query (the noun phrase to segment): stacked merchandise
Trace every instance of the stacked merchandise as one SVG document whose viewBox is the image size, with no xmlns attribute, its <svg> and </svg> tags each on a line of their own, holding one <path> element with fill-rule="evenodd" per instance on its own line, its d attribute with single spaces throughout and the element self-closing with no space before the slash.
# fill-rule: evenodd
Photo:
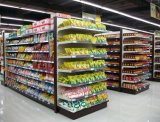
<svg viewBox="0 0 160 122">
<path fill-rule="evenodd" d="M 105 72 L 107 79 L 107 83 L 108 89 L 115 90 L 119 91 L 120 89 L 120 82 L 121 78 L 119 74 L 120 74 L 120 67 L 121 69 L 120 62 L 120 33 L 119 31 L 117 32 L 112 32 L 101 34 L 97 34 L 97 36 L 101 36 L 103 35 L 106 39 L 106 43 L 105 48 L 107 52 L 105 56 L 105 61 L 106 65 Z"/>
<path fill-rule="evenodd" d="M 160 78 L 160 32 L 158 31 L 156 31 L 155 34 L 154 50 L 154 66 L 153 71 L 154 69 L 153 74 L 153 78 L 158 79 Z"/>
<path fill-rule="evenodd" d="M 149 71 L 148 57 L 147 54 L 151 50 L 148 50 L 149 44 L 149 39 L 150 39 L 148 35 L 139 33 L 129 33 L 127 32 L 123 34 L 123 45 L 122 52 L 123 56 L 122 77 L 122 85 L 123 91 L 129 93 L 136 94 L 148 89 L 149 88 L 149 84 L 145 82 L 142 82 L 147 79 L 148 79 Z"/>
<path fill-rule="evenodd" d="M 4 61 L 3 56 L 4 58 L 3 47 L 3 39 L 4 38 L 0 37 L 0 74 L 2 74 L 3 76 L 4 72 Z"/>
<path fill-rule="evenodd" d="M 48 32 L 53 30 L 54 29 L 53 22 L 53 18 L 46 18 L 48 19 L 44 19 L 39 21 L 34 22 L 32 25 L 25 25 L 21 26 L 21 28 L 16 31 L 18 32 L 14 32 L 9 34 L 9 38 L 26 37 L 24 36 L 35 35 L 37 33 L 43 33 L 48 31 Z"/>
<path fill-rule="evenodd" d="M 22 94 L 36 101 L 53 109 L 54 99 L 54 79 L 53 75 L 54 71 L 53 50 L 51 50 L 53 46 L 52 44 L 54 39 L 53 36 L 53 31 L 49 29 L 50 28 L 46 29 L 43 28 L 46 24 L 53 24 L 53 22 L 51 23 L 51 19 L 46 19 L 39 21 L 37 25 L 39 27 L 35 27 L 35 23 L 33 23 L 33 29 L 27 27 L 31 27 L 32 26 L 24 26 L 19 30 L 17 32 L 17 34 L 10 34 L 10 36 L 7 40 L 6 43 L 6 64 L 7 68 L 6 75 L 6 82 L 8 86 Z M 42 28 L 42 29 L 38 31 L 34 32 L 34 28 Z M 16 36 L 17 35 L 19 35 L 20 30 L 20 36 Z M 16 35 L 15 36 L 11 36 L 12 35 Z"/>
<path fill-rule="evenodd" d="M 60 113 L 63 109 L 63 111 L 67 111 L 69 117 L 74 118 L 74 119 L 85 114 L 83 111 L 88 110 L 88 112 L 96 111 L 96 108 L 94 109 L 94 105 L 98 107 L 102 105 L 106 106 L 108 96 L 106 92 L 107 86 L 105 81 L 106 79 L 105 73 L 103 71 L 105 64 L 105 60 L 93 60 L 94 57 L 104 57 L 106 54 L 106 50 L 102 48 L 96 48 L 93 46 L 98 44 L 102 45 L 106 43 L 106 42 L 104 37 L 94 37 L 93 34 L 102 32 L 106 31 L 105 25 L 99 24 L 95 24 L 87 21 L 83 21 L 74 19 L 63 19 L 58 18 L 58 22 L 59 21 L 63 22 L 58 26 L 58 68 L 58 104 L 61 108 Z M 91 110 L 92 108 L 95 110 Z"/>
</svg>

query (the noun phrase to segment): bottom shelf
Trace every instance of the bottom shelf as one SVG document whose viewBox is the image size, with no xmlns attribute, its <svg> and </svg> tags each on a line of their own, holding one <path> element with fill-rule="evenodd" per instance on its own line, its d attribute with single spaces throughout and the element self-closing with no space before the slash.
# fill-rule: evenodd
<svg viewBox="0 0 160 122">
<path fill-rule="evenodd" d="M 47 107 L 53 110 L 54 110 L 54 105 L 52 104 L 47 103 L 49 102 L 42 101 L 38 99 L 33 97 L 25 92 L 24 92 L 12 87 L 13 86 L 8 85 L 6 86 L 13 90 L 28 98 L 34 101 Z"/>
<path fill-rule="evenodd" d="M 4 74 L 0 72 L 0 75 L 4 75 Z"/>
<path fill-rule="evenodd" d="M 125 93 L 132 94 L 134 94 L 135 95 L 147 90 L 148 90 L 150 85 L 146 85 L 146 86 L 141 88 L 137 90 L 134 90 L 125 88 L 121 88 L 121 91 Z"/>
<path fill-rule="evenodd" d="M 120 88 L 119 87 L 107 86 L 108 91 L 109 90 L 120 91 Z"/>
<path fill-rule="evenodd" d="M 160 78 L 155 78 L 157 77 L 153 78 L 147 79 L 149 81 L 160 82 Z"/>
<path fill-rule="evenodd" d="M 77 112 L 73 113 L 66 110 L 60 107 L 58 108 L 58 112 L 65 116 L 74 120 L 84 116 L 92 113 L 104 108 L 108 106 L 107 105 L 108 101 L 104 102 L 100 104 L 96 105 L 92 107 L 87 108 Z"/>
</svg>

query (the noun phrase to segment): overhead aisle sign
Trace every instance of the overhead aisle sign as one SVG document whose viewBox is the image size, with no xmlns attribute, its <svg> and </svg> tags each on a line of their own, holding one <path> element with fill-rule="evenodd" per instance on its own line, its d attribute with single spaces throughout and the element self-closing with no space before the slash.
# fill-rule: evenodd
<svg viewBox="0 0 160 122">
<path fill-rule="evenodd" d="M 152 3 L 150 3 L 150 11 L 151 17 L 155 18 L 156 19 L 160 20 L 160 7 Z"/>
</svg>

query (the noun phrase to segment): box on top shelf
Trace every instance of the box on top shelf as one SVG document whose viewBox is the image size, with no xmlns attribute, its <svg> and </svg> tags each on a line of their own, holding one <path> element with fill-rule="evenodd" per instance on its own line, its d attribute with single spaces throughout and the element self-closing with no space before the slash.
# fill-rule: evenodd
<svg viewBox="0 0 160 122">
<path fill-rule="evenodd" d="M 33 25 L 25 25 L 21 26 L 20 32 L 22 36 L 23 35 L 24 35 L 33 33 L 32 26 Z M 18 34 L 17 33 L 17 35 L 18 35 Z"/>
<path fill-rule="evenodd" d="M 18 37 L 16 36 L 21 36 L 34 33 L 42 32 L 49 31 L 54 29 L 54 19 L 52 18 L 48 18 L 46 19 L 45 19 L 38 21 L 35 22 L 30 25 L 24 25 L 20 27 L 21 28 L 16 30 L 18 31 L 9 34 L 9 38 Z"/>
<path fill-rule="evenodd" d="M 9 37 L 8 35 L 9 38 L 16 37 L 17 36 L 17 32 L 16 32 L 9 33 Z"/>
<path fill-rule="evenodd" d="M 47 31 L 52 30 L 54 29 L 54 25 L 52 24 L 50 25 L 45 25 L 33 28 L 33 32 L 35 33 L 39 32 L 43 32 Z"/>
<path fill-rule="evenodd" d="M 54 22 L 53 18 L 48 18 L 46 19 L 40 20 L 40 26 L 47 25 L 52 25 Z"/>
<path fill-rule="evenodd" d="M 35 22 L 32 24 L 33 28 L 33 32 L 35 33 L 38 32 L 42 32 L 50 30 L 53 30 L 54 26 L 53 25 L 54 21 L 53 23 L 53 18 L 49 18 L 45 19 Z"/>
<path fill-rule="evenodd" d="M 53 20 L 53 18 L 47 18 L 39 21 L 37 21 L 32 24 L 33 28 L 34 28 L 45 25 L 50 25 L 54 23 Z"/>
</svg>

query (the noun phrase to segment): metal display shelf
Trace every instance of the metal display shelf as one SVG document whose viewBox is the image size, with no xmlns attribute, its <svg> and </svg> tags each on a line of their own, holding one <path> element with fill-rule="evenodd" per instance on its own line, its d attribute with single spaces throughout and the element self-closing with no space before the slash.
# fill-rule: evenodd
<svg viewBox="0 0 160 122">
<path fill-rule="evenodd" d="M 112 86 L 107 86 L 107 89 L 116 91 L 120 91 L 121 88 Z"/>
<path fill-rule="evenodd" d="M 159 82 L 159 80 L 160 82 L 159 77 L 156 76 L 158 76 L 160 72 L 159 68 L 160 62 L 158 61 L 160 57 L 159 50 L 160 52 L 160 36 L 156 35 L 156 34 L 155 32 L 153 47 L 153 61 L 152 59 L 153 63 L 153 74 L 151 79 L 152 81 L 156 81 Z"/>
<path fill-rule="evenodd" d="M 160 47 L 155 47 L 155 50 L 160 50 Z"/>
<path fill-rule="evenodd" d="M 132 38 L 136 38 L 147 39 L 151 39 L 149 37 L 139 36 L 123 36 L 124 39 Z"/>
<path fill-rule="evenodd" d="M 106 48 L 106 55 L 104 60 L 106 61 L 106 66 L 110 68 L 108 69 L 104 69 L 105 74 L 108 76 L 108 74 L 111 75 L 115 76 L 115 75 L 119 77 L 117 78 L 111 78 L 107 77 L 107 81 L 106 79 L 107 85 L 109 81 L 113 82 L 111 81 L 116 82 L 117 82 L 119 86 L 117 89 L 112 88 L 112 89 L 108 87 L 107 88 L 111 90 L 120 91 L 120 86 L 121 82 L 120 77 L 121 61 L 121 36 L 120 31 L 115 31 L 117 32 L 111 32 L 99 34 L 95 35 L 98 36 L 102 36 L 106 37 L 106 41 L 108 45 L 103 47 L 104 48 Z M 118 70 L 113 69 L 115 68 Z M 113 42 L 115 41 L 116 43 Z M 115 58 L 114 56 L 115 54 Z"/>
<path fill-rule="evenodd" d="M 107 53 L 119 53 L 121 51 L 117 50 L 115 51 L 107 51 Z"/>
<path fill-rule="evenodd" d="M 4 75 L 1 71 L 0 74 L 0 75 Z"/>
<path fill-rule="evenodd" d="M 148 74 L 148 72 L 150 64 L 148 64 L 148 57 L 145 57 L 150 51 L 148 48 L 149 46 L 150 48 L 150 43 L 151 39 L 149 33 L 147 36 L 143 34 L 137 33 L 131 32 L 127 30 L 122 30 L 122 34 L 125 33 L 132 36 L 128 36 L 123 35 L 121 48 L 122 48 L 121 54 L 122 56 L 122 63 L 121 70 L 122 68 L 121 77 L 121 91 L 125 93 L 136 94 L 140 93 L 148 89 L 149 89 L 149 85 L 148 88 L 146 87 L 135 90 L 129 89 L 129 86 L 126 87 L 128 88 L 123 88 L 123 85 L 130 85 L 130 87 L 131 87 L 138 84 L 138 83 L 142 83 L 149 77 L 144 77 L 144 75 Z M 125 63 L 129 63 L 134 62 L 136 65 L 138 61 L 139 62 L 143 62 L 147 62 L 143 64 L 138 66 L 133 66 L 125 65 Z M 127 55 L 140 55 L 138 54 L 145 55 L 144 57 L 142 56 L 143 57 L 128 58 L 124 58 L 126 54 Z M 126 76 L 129 77 L 140 77 L 140 79 L 138 80 L 131 80 L 133 81 L 127 80 L 123 80 Z M 136 68 L 140 69 L 138 68 L 142 69 L 144 67 L 148 69 L 143 71 L 145 72 L 141 72 L 137 73 L 131 72 L 133 70 L 137 69 Z M 130 73 L 125 73 L 126 71 L 124 70 L 132 70 L 129 72 Z M 130 42 L 132 43 L 126 43 L 126 41 Z M 132 51 L 126 51 L 130 49 Z M 130 34 L 135 34 L 133 36 Z M 137 41 L 135 43 L 134 39 L 135 40 Z M 145 47 L 146 48 L 141 48 L 141 47 Z M 145 43 L 142 42 L 145 41 Z M 134 41 L 130 41 L 131 40 L 132 40 Z M 128 48 L 125 48 L 126 47 Z"/>
<path fill-rule="evenodd" d="M 49 53 L 49 51 L 26 51 L 22 52 L 16 51 L 6 51 L 6 53 Z"/>
<path fill-rule="evenodd" d="M 115 58 L 107 57 L 104 59 L 109 60 L 117 60 L 121 58 Z"/>
<path fill-rule="evenodd" d="M 106 79 L 102 79 L 100 80 L 92 81 L 79 84 L 64 84 L 59 82 L 58 85 L 58 86 L 71 87 L 77 87 L 86 85 L 91 84 L 97 83 L 100 82 L 108 80 Z"/>
<path fill-rule="evenodd" d="M 156 64 L 160 64 L 160 61 L 159 63 L 157 62 L 153 63 L 156 65 Z"/>
<path fill-rule="evenodd" d="M 25 43 L 27 42 L 23 43 L 13 44 L 6 44 L 6 46 L 13 46 L 26 45 L 32 45 L 42 43 L 48 43 L 48 41 L 45 41 L 41 42 L 29 42 Z"/>
<path fill-rule="evenodd" d="M 15 60 L 26 61 L 25 59 L 16 58 L 12 57 L 6 57 L 6 59 L 11 59 Z"/>
<path fill-rule="evenodd" d="M 106 57 L 104 56 L 96 56 L 92 58 L 97 59 L 101 59 L 105 60 Z"/>
<path fill-rule="evenodd" d="M 42 82 L 48 83 L 53 85 L 55 83 L 53 82 L 48 81 L 44 80 L 40 80 L 39 78 L 36 78 L 32 76 L 22 74 L 11 71 L 7 71 L 9 72 L 17 75 L 31 79 Z"/>
<path fill-rule="evenodd" d="M 39 62 L 50 63 L 54 63 L 54 61 L 50 61 L 40 60 L 29 60 L 17 58 L 10 57 L 6 57 L 6 59 L 10 59 L 23 61 L 32 62 Z"/>
<path fill-rule="evenodd" d="M 30 60 L 33 62 L 39 62 L 50 63 L 54 63 L 54 61 L 50 61 L 40 60 Z"/>
<path fill-rule="evenodd" d="M 123 66 L 123 68 L 141 68 L 146 66 L 150 66 L 147 64 L 146 65 L 136 66 Z"/>
<path fill-rule="evenodd" d="M 6 77 L 13 80 L 17 82 L 25 85 L 36 89 L 50 94 L 54 94 L 54 91 L 46 90 L 48 89 L 41 88 L 37 86 L 32 84 L 33 83 L 19 81 L 19 80 L 11 78 L 12 77 Z"/>
<path fill-rule="evenodd" d="M 155 57 L 160 57 L 160 55 L 155 55 Z M 156 63 L 156 62 L 155 61 L 155 63 Z"/>
<path fill-rule="evenodd" d="M 120 46 L 120 44 L 108 44 L 105 46 Z"/>
<path fill-rule="evenodd" d="M 93 43 L 89 41 L 84 41 L 86 40 L 82 41 L 74 40 L 69 40 L 67 41 L 61 42 L 57 42 L 57 45 L 61 45 L 70 44 L 85 44 L 94 45 L 98 45 L 102 46 L 103 45 L 108 45 L 105 43 Z"/>
<path fill-rule="evenodd" d="M 119 78 L 107 78 L 107 80 L 119 80 Z"/>
<path fill-rule="evenodd" d="M 102 67 L 98 68 L 93 68 L 85 69 L 81 69 L 77 70 L 79 69 L 75 70 L 68 70 L 62 69 L 58 69 L 58 72 L 65 73 L 75 73 L 82 72 L 93 71 L 97 71 L 102 70 L 106 67 Z"/>
<path fill-rule="evenodd" d="M 19 68 L 30 70 L 39 72 L 43 72 L 52 74 L 54 73 L 49 71 L 36 69 L 26 67 L 18 66 L 19 65 L 6 64 L 7 65 Z"/>
<path fill-rule="evenodd" d="M 148 59 L 135 59 L 127 58 L 123 58 L 123 60 L 130 61 L 146 61 Z"/>
<path fill-rule="evenodd" d="M 143 46 L 150 46 L 150 44 L 146 44 L 136 43 L 131 43 L 127 44 L 123 44 L 123 46 L 131 46 L 129 45 L 133 46 L 131 45 Z"/>
<path fill-rule="evenodd" d="M 105 70 L 106 73 L 120 73 L 117 71 L 111 71 L 107 70 L 109 71 Z"/>
<path fill-rule="evenodd" d="M 43 100 L 44 99 L 41 99 L 34 95 L 32 95 L 24 91 L 18 89 L 9 85 L 7 85 L 9 88 L 22 95 L 36 102 L 49 108 L 53 110 L 54 110 L 54 104 L 48 102 Z"/>
<path fill-rule="evenodd" d="M 151 51 L 144 51 L 140 50 L 142 51 L 124 51 L 124 53 L 146 53 Z"/>
<path fill-rule="evenodd" d="M 160 70 L 154 70 L 154 72 L 160 72 Z"/>
<path fill-rule="evenodd" d="M 160 36 L 155 36 L 155 38 L 160 38 Z"/>
<path fill-rule="evenodd" d="M 99 110 L 107 107 L 107 103 L 110 101 L 107 100 L 105 101 L 104 101 L 95 105 L 89 107 L 78 111 L 76 112 L 74 112 L 66 108 L 59 107 L 58 109 L 59 113 L 63 114 L 63 115 L 68 117 L 74 120 L 84 116 L 90 114 Z"/>
<path fill-rule="evenodd" d="M 146 56 L 152 57 L 152 55 L 148 55 Z"/>
<path fill-rule="evenodd" d="M 120 65 L 118 64 L 106 64 L 106 66 L 112 66 L 116 67 Z"/>
<path fill-rule="evenodd" d="M 123 80 L 123 82 L 128 83 L 133 83 L 131 84 L 142 82 L 146 80 L 133 81 L 127 80 Z"/>
<path fill-rule="evenodd" d="M 124 88 L 121 88 L 122 92 L 126 93 L 133 94 L 135 95 L 147 90 L 148 90 L 150 85 L 148 85 L 143 87 L 142 87 L 137 90 L 128 89 Z"/>
<path fill-rule="evenodd" d="M 122 73 L 122 75 L 127 75 L 136 76 L 141 75 L 145 75 L 150 72 L 142 72 L 137 74 L 129 73 Z"/>
<path fill-rule="evenodd" d="M 104 33 L 109 31 L 96 29 L 90 28 L 81 27 L 71 26 L 65 26 L 67 27 L 58 28 L 57 32 L 58 30 L 58 32 L 61 31 L 70 31 L 68 30 L 75 31 L 83 31 L 84 33 L 84 31 L 95 34 L 98 33 Z"/>
<path fill-rule="evenodd" d="M 61 95 L 60 94 L 59 98 L 67 101 L 76 101 L 87 98 L 97 95 L 103 93 L 107 92 L 107 90 L 102 90 L 95 93 L 92 93 L 88 95 L 81 96 L 76 98 L 68 98 Z"/>
<path fill-rule="evenodd" d="M 57 89 L 54 91 L 57 91 L 57 105 L 57 112 L 58 112 L 72 119 L 76 119 L 91 113 L 99 110 L 103 108 L 107 107 L 107 101 L 103 101 L 102 103 L 91 105 L 81 110 L 76 111 L 72 111 L 64 106 L 61 106 L 60 101 L 70 101 L 70 99 L 61 99 L 62 96 L 58 94 L 59 93 L 58 91 L 61 90 L 61 86 L 70 87 L 68 88 L 80 87 L 84 85 L 86 85 L 98 82 L 103 82 L 104 80 L 104 79 L 86 83 L 72 85 L 70 84 L 63 84 L 59 82 L 58 81 L 58 77 L 62 75 L 66 75 L 66 73 L 75 74 L 86 73 L 90 72 L 92 73 L 96 71 L 104 71 L 105 65 L 104 66 L 96 68 L 78 69 L 77 70 L 73 69 L 74 70 L 66 69 L 56 69 L 55 74 L 57 74 L 57 85 L 55 89 Z M 55 47 L 58 49 L 57 52 L 57 54 L 59 54 L 65 50 L 62 50 L 66 47 L 70 46 L 71 47 L 95 48 L 95 46 L 103 46 L 108 44 L 106 43 L 96 43 L 86 40 L 80 40 L 82 41 L 76 40 L 65 40 L 65 42 L 60 42 L 56 41 Z M 93 37 L 94 35 L 94 34 L 98 33 L 109 32 L 105 30 L 100 30 L 92 28 L 80 27 L 70 26 L 65 27 L 57 28 L 57 30 L 55 34 L 55 40 L 58 40 L 60 36 L 66 35 L 66 34 L 71 32 L 76 34 L 78 32 L 85 34 L 92 34 Z M 86 60 L 86 58 L 90 59 L 91 57 L 93 60 L 97 58 L 97 56 L 83 56 L 64 56 L 60 57 L 56 56 L 56 67 L 57 67 L 61 66 L 63 62 L 74 61 L 72 60 L 77 61 L 80 57 L 80 60 Z M 59 21 L 62 23 L 67 19 L 61 18 L 57 18 L 56 22 L 57 21 L 61 20 Z M 88 96 L 84 96 L 84 97 L 80 99 L 85 99 L 85 97 L 90 97 Z M 59 23 L 55 23 L 57 24 L 56 27 L 60 26 L 59 25 Z M 74 100 L 79 100 L 79 98 L 78 98 Z M 105 92 L 104 90 L 103 92 Z M 94 95 L 93 93 L 92 95 Z"/>
<path fill-rule="evenodd" d="M 73 55 L 69 56 L 58 56 L 58 58 L 90 58 L 95 56 L 93 55 Z"/>
</svg>

